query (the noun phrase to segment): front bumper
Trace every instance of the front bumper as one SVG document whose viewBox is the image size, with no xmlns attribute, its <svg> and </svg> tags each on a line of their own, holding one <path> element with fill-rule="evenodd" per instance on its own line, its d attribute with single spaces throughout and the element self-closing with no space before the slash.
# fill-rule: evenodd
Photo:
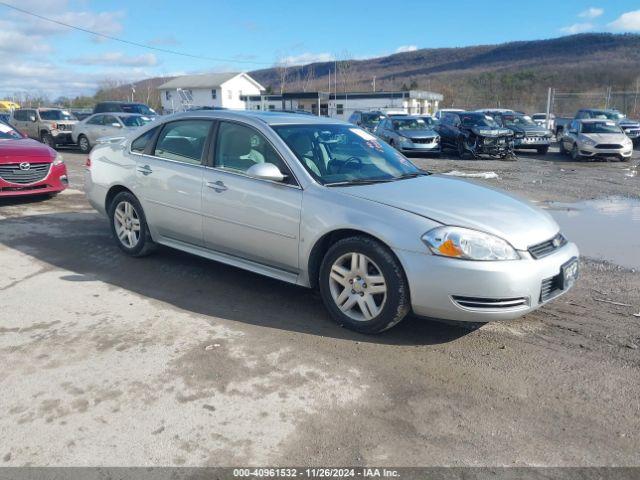
<svg viewBox="0 0 640 480">
<path fill-rule="evenodd" d="M 597 148 L 594 146 L 583 145 L 579 145 L 579 151 L 581 156 L 590 158 L 594 158 L 598 157 L 603 158 L 616 157 L 625 159 L 631 157 L 633 150 L 633 145 L 626 146 L 622 148 L 618 149 L 605 149 Z"/>
<path fill-rule="evenodd" d="M 51 133 L 53 139 L 56 144 L 68 144 L 73 143 L 72 135 L 71 131 L 52 130 Z"/>
<path fill-rule="evenodd" d="M 441 151 L 441 147 L 439 142 L 435 142 L 431 143 L 415 143 L 407 144 L 409 143 L 404 143 L 400 145 L 400 151 L 404 152 L 440 153 Z"/>
<path fill-rule="evenodd" d="M 475 322 L 483 322 L 514 319 L 533 311 L 557 296 L 565 293 L 570 289 L 554 291 L 550 298 L 542 299 L 543 282 L 559 276 L 562 266 L 572 259 L 580 257 L 577 246 L 571 242 L 542 259 L 534 259 L 526 252 L 521 252 L 523 259 L 515 261 L 497 261 L 493 262 L 467 261 L 436 256 L 426 253 L 400 251 L 395 252 L 403 265 L 410 286 L 412 309 L 416 315 L 449 320 Z M 495 301 L 493 305 L 480 308 L 464 306 L 464 302 L 457 301 L 461 298 Z"/>
<path fill-rule="evenodd" d="M 37 182 L 30 184 L 21 184 L 8 182 L 0 178 L 0 197 L 8 197 L 34 195 L 57 193 L 64 190 L 68 187 L 68 181 L 66 165 L 64 163 L 59 165 L 52 165 L 47 176 L 43 179 Z"/>
<path fill-rule="evenodd" d="M 519 138 L 514 139 L 514 148 L 519 149 L 534 149 L 542 147 L 546 147 L 550 146 L 550 140 L 548 137 L 534 136 L 529 137 Z"/>
</svg>

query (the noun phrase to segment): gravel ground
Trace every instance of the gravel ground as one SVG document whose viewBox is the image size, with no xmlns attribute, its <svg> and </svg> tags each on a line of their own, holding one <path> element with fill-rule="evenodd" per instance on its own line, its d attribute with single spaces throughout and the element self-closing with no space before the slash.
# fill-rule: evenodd
<svg viewBox="0 0 640 480">
<path fill-rule="evenodd" d="M 640 317 L 640 273 L 595 259 L 584 259 L 580 281 L 571 292 L 522 319 L 475 328 L 409 318 L 381 336 L 362 336 L 337 327 L 328 317 L 316 293 L 165 248 L 147 259 L 126 259 L 114 245 L 105 220 L 89 208 L 80 189 L 84 156 L 66 151 L 72 188 L 52 200 L 5 200 L 0 203 L 0 353 L 5 367 L 0 372 L 0 466 L 300 465 L 488 465 L 495 466 L 640 465 Z M 571 163 L 552 152 L 546 158 L 523 154 L 518 162 L 415 159 L 431 171 L 497 172 L 499 179 L 477 180 L 539 202 L 556 201 L 570 202 L 614 195 L 640 199 L 637 157 L 631 162 Z"/>
</svg>

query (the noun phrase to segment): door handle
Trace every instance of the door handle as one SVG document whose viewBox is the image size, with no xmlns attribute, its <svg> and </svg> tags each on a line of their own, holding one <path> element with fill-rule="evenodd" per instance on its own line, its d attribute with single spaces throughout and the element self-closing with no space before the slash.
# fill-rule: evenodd
<svg viewBox="0 0 640 480">
<path fill-rule="evenodd" d="M 228 186 L 227 188 L 222 181 L 218 181 L 214 182 L 207 182 L 206 184 L 208 188 L 210 188 L 219 193 L 228 190 Z"/>
<path fill-rule="evenodd" d="M 150 174 L 154 172 L 153 171 L 150 167 L 149 165 L 146 165 L 142 167 L 137 167 L 137 171 L 145 176 Z"/>
</svg>

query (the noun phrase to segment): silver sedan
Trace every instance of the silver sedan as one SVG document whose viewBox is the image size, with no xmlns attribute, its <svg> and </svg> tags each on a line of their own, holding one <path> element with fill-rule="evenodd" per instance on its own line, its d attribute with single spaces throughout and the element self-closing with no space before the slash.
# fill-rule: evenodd
<svg viewBox="0 0 640 480">
<path fill-rule="evenodd" d="M 118 113 L 101 113 L 92 115 L 77 123 L 73 127 L 71 135 L 73 143 L 77 143 L 82 152 L 88 153 L 96 143 L 98 139 L 102 137 L 125 136 L 133 129 L 137 128 L 151 122 L 152 118 L 140 114 Z"/>
<path fill-rule="evenodd" d="M 85 179 L 87 196 L 92 205 L 107 216 L 114 239 L 122 251 L 131 256 L 144 256 L 160 244 L 298 285 L 318 289 L 331 316 L 340 324 L 363 333 L 377 333 L 392 327 L 411 311 L 418 316 L 477 322 L 517 318 L 569 290 L 578 276 L 578 249 L 563 237 L 556 222 L 545 212 L 507 194 L 458 179 L 429 174 L 417 168 L 407 158 L 365 130 L 340 121 L 293 114 L 258 112 L 203 111 L 173 115 L 144 127 L 121 142 L 98 145 L 91 153 Z"/>
</svg>

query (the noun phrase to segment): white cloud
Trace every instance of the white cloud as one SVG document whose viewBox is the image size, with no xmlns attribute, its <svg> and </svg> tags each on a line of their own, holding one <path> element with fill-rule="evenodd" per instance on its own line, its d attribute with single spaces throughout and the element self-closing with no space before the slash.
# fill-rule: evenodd
<svg viewBox="0 0 640 480">
<path fill-rule="evenodd" d="M 134 56 L 130 56 L 120 52 L 110 52 L 96 55 L 90 55 L 69 59 L 68 62 L 72 64 L 86 66 L 96 65 L 119 66 L 132 66 L 137 67 L 150 66 L 154 66 L 158 64 L 158 58 L 152 53 Z"/>
<path fill-rule="evenodd" d="M 600 16 L 604 13 L 604 9 L 601 8 L 591 7 L 581 12 L 578 16 L 582 18 L 587 18 L 591 19 L 596 18 Z"/>
<path fill-rule="evenodd" d="M 560 31 L 567 34 L 575 34 L 587 32 L 594 28 L 593 24 L 588 22 L 584 23 L 576 23 L 572 25 L 561 28 Z"/>
<path fill-rule="evenodd" d="M 637 32 L 640 31 L 640 10 L 635 10 L 637 11 L 632 11 L 622 14 L 619 18 L 612 22 L 607 25 L 610 29 L 617 31 Z"/>
<path fill-rule="evenodd" d="M 405 45 L 398 47 L 395 51 L 395 53 L 402 53 L 415 51 L 419 48 L 415 45 Z"/>
<path fill-rule="evenodd" d="M 314 53 L 306 52 L 301 54 L 284 57 L 280 62 L 290 65 L 300 65 L 319 62 L 326 62 L 335 60 L 334 54 L 326 53 Z"/>
</svg>

